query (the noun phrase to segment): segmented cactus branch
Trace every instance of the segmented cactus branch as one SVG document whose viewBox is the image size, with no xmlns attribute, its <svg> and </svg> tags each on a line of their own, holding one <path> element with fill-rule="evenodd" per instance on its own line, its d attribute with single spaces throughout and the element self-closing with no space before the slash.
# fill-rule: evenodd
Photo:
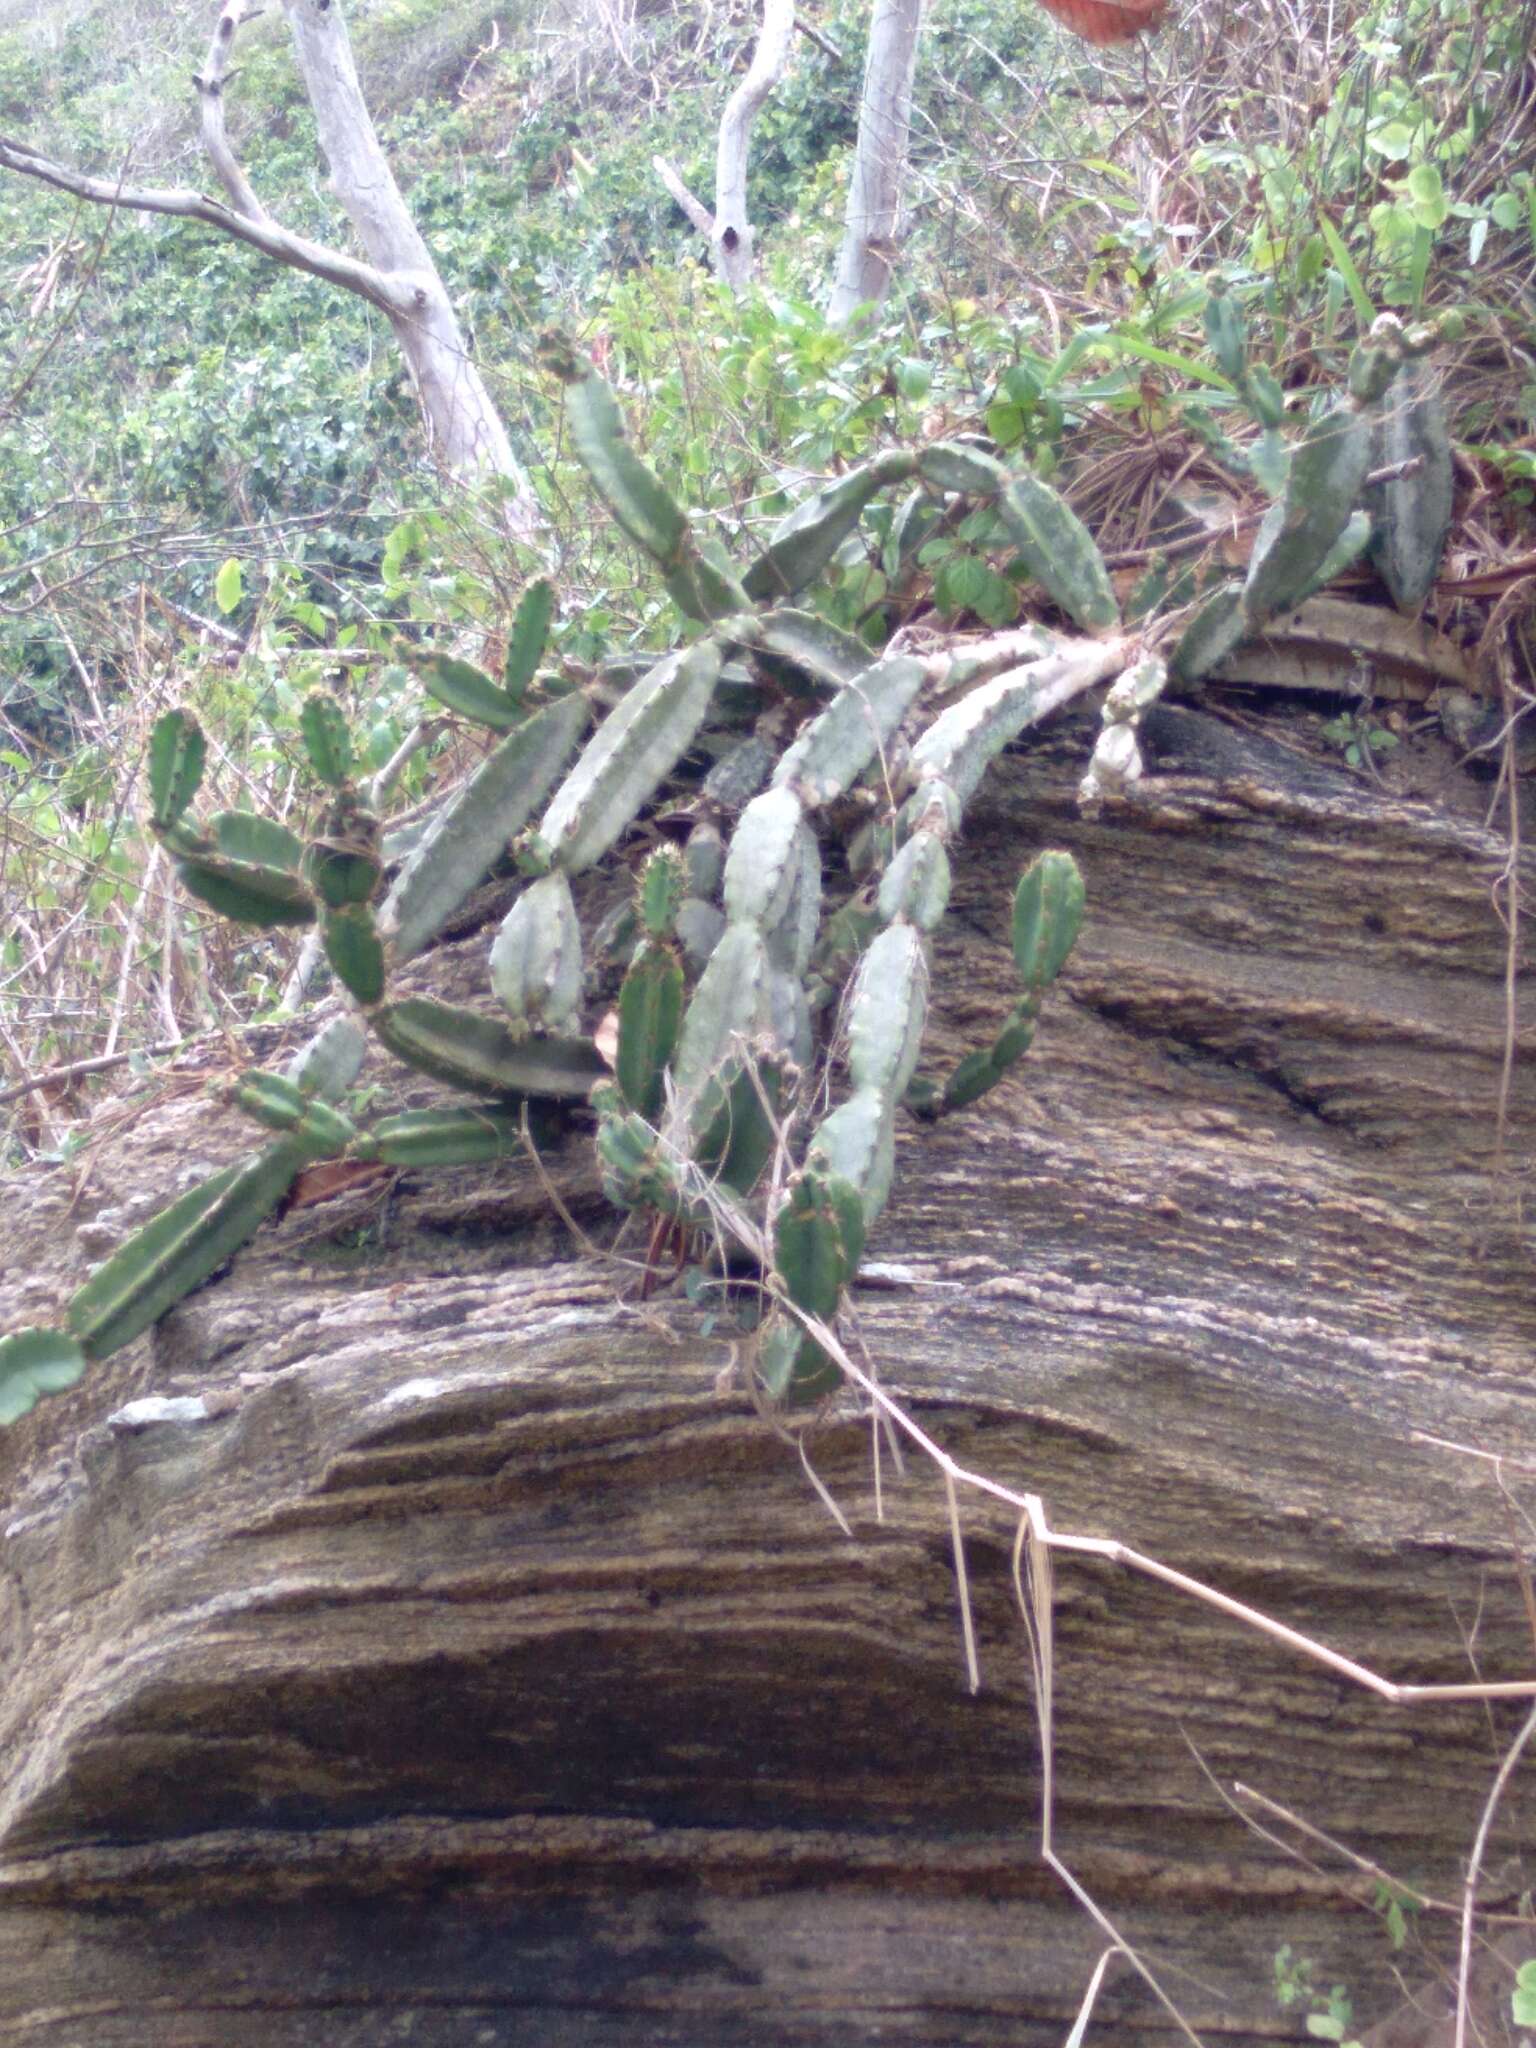
<svg viewBox="0 0 1536 2048">
<path fill-rule="evenodd" d="M 1017 884 L 1010 933 L 1021 993 L 996 1033 L 940 1079 L 919 1071 L 954 846 L 985 773 L 1007 744 L 1077 696 L 1109 682 L 1082 800 L 1102 804 L 1141 774 L 1138 725 L 1170 681 L 1206 675 L 1243 639 L 1369 546 L 1397 603 L 1414 610 L 1432 582 L 1449 516 L 1449 444 L 1423 359 L 1436 336 L 1383 317 L 1353 358 L 1345 394 L 1287 433 L 1288 396 L 1251 353 L 1239 308 L 1215 286 L 1205 316 L 1212 356 L 1258 433 L 1245 449 L 1201 406 L 1187 415 L 1209 446 L 1273 491 L 1246 574 L 1192 600 L 1187 576 L 1155 563 L 1123 611 L 1095 540 L 1051 484 L 966 440 L 884 452 L 802 501 L 742 568 L 683 508 L 629 441 L 614 392 L 565 340 L 547 337 L 543 358 L 564 389 L 572 440 L 599 499 L 653 565 L 686 623 L 591 731 L 588 698 L 541 672 L 557 602 L 547 580 L 531 583 L 516 609 L 499 678 L 448 652 L 404 650 L 436 703 L 491 735 L 491 750 L 411 851 L 386 894 L 382 827 L 356 784 L 356 755 L 342 705 L 320 692 L 302 706 L 301 735 L 324 799 L 312 837 L 238 809 L 195 815 L 208 747 L 189 711 L 165 713 L 148 748 L 149 820 L 190 896 L 258 931 L 313 925 L 348 1006 L 279 1073 L 246 1074 L 229 1098 L 272 1136 L 248 1158 L 208 1178 L 133 1237 L 73 1295 L 61 1329 L 31 1328 L 0 1340 L 0 1424 L 13 1421 L 141 1333 L 248 1241 L 308 1164 L 343 1157 L 406 1168 L 491 1162 L 512 1155 L 530 1102 L 561 1105 L 592 1122 L 604 1186 L 614 1203 L 727 1237 L 772 1277 L 755 1357 L 762 1390 L 791 1407 L 817 1403 L 841 1384 L 841 1366 L 805 1325 L 834 1326 L 892 1182 L 897 1117 L 953 1114 L 1001 1083 L 1028 1047 L 1086 914 L 1083 878 L 1068 853 L 1040 853 Z M 925 651 L 870 645 L 820 614 L 821 590 L 877 500 L 895 495 L 883 558 L 904 576 L 948 501 L 988 513 L 1056 618 Z M 509 852 L 524 879 L 488 951 L 494 1015 L 398 991 L 397 978 Z M 364 1120 L 346 1107 L 370 1043 L 471 1100 Z M 626 862 L 636 882 L 584 932 L 575 881 Z M 657 800 L 681 780 L 685 844 L 655 843 Z M 761 678 L 760 718 L 720 685 L 725 672 Z M 1361 505 L 1370 461 L 1407 468 Z"/>
</svg>

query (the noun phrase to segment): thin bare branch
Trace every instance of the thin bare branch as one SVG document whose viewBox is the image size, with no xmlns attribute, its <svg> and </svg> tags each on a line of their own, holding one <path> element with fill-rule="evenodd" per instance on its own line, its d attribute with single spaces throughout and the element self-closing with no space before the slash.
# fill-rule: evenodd
<svg viewBox="0 0 1536 2048">
<path fill-rule="evenodd" d="M 1536 1707 L 1533 1707 L 1501 1762 L 1483 1810 L 1470 1857 L 1464 1886 L 1454 2039 L 1454 2048 L 1465 2048 L 1469 2005 L 1469 1987 L 1476 1894 L 1488 1838 L 1499 1801 L 1527 1743 L 1536 1731 Z"/>
<path fill-rule="evenodd" d="M 261 204 L 237 160 L 228 138 L 225 116 L 226 87 L 233 74 L 230 67 L 238 31 L 256 10 L 244 0 L 226 0 L 220 11 L 203 72 L 193 77 L 199 97 L 201 134 L 204 149 L 237 213 L 256 223 L 270 223 L 270 217 Z"/>
<path fill-rule="evenodd" d="M 58 163 L 14 138 L 0 137 L 0 167 L 95 203 L 124 210 L 195 220 L 254 248 L 267 257 L 349 291 L 398 319 L 412 312 L 414 280 L 394 278 L 354 258 L 311 241 L 269 221 L 248 219 L 220 201 L 187 189 L 138 187 L 85 173 Z"/>
<path fill-rule="evenodd" d="M 665 188 L 701 235 L 712 243 L 715 233 L 715 218 L 693 194 L 668 160 L 658 154 L 652 157 L 653 167 Z"/>
</svg>

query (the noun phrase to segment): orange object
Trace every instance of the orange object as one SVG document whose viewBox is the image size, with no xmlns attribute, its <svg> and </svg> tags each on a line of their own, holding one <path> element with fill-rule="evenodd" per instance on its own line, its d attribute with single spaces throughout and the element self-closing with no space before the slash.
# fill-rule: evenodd
<svg viewBox="0 0 1536 2048">
<path fill-rule="evenodd" d="M 1127 40 L 1162 25 L 1171 0 L 1040 0 L 1047 11 L 1066 27 L 1093 44 L 1101 46 Z"/>
</svg>

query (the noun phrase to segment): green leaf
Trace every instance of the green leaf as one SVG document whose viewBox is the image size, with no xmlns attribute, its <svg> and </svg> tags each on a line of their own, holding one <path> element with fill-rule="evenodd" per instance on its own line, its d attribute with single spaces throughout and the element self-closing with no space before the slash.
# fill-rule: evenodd
<svg viewBox="0 0 1536 2048">
<path fill-rule="evenodd" d="M 927 397 L 932 385 L 932 366 L 922 358 L 904 358 L 895 366 L 895 380 L 901 396 L 911 401 L 920 402 Z"/>
<path fill-rule="evenodd" d="M 1521 226 L 1525 214 L 1518 197 L 1514 192 L 1506 191 L 1496 195 L 1489 205 L 1489 213 L 1494 225 L 1507 232 L 1513 232 Z"/>
<path fill-rule="evenodd" d="M 1434 230 L 1442 226 L 1449 215 L 1449 205 L 1439 170 L 1431 164 L 1420 163 L 1413 166 L 1407 175 L 1406 188 L 1416 219 L 1421 226 Z"/>
<path fill-rule="evenodd" d="M 1375 309 L 1363 286 L 1359 273 L 1338 230 L 1325 214 L 1319 214 L 1318 230 L 1326 244 L 1336 270 L 1352 302 L 1362 333 L 1367 332 L 1375 319 Z"/>
<path fill-rule="evenodd" d="M 1128 333 L 1118 332 L 1111 337 L 1115 349 L 1119 352 L 1170 370 L 1208 386 L 1225 391 L 1230 387 L 1227 377 L 1191 356 L 1166 349 Z"/>
<path fill-rule="evenodd" d="M 1000 448 L 1012 449 L 1024 438 L 1027 416 L 1023 408 L 1011 402 L 999 401 L 988 407 L 985 418 L 987 432 Z"/>
<path fill-rule="evenodd" d="M 979 559 L 968 553 L 953 556 L 945 562 L 936 580 L 935 598 L 941 609 L 950 612 L 961 612 L 971 609 L 986 587 L 986 569 Z"/>
<path fill-rule="evenodd" d="M 62 1391 L 75 1384 L 86 1370 L 86 1353 L 76 1338 L 61 1330 L 34 1327 L 0 1340 L 0 1426 L 8 1426 L 30 1410 L 42 1394 Z"/>
<path fill-rule="evenodd" d="M 239 559 L 232 556 L 225 561 L 218 572 L 214 587 L 215 600 L 221 612 L 227 616 L 235 611 L 244 599 L 243 569 Z"/>
<path fill-rule="evenodd" d="M 1326 243 L 1320 235 L 1314 234 L 1308 238 L 1298 253 L 1296 267 L 1297 281 L 1305 289 L 1310 289 L 1318 280 L 1326 266 L 1328 253 Z"/>
<path fill-rule="evenodd" d="M 1413 132 L 1406 123 L 1399 121 L 1390 121 L 1369 132 L 1366 138 L 1366 146 L 1378 154 L 1392 160 L 1400 160 L 1407 157 L 1413 145 Z"/>
</svg>

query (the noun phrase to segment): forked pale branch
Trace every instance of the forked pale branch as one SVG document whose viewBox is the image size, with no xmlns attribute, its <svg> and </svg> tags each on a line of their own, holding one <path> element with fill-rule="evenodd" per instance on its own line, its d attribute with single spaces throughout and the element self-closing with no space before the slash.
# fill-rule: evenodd
<svg viewBox="0 0 1536 2048">
<path fill-rule="evenodd" d="M 397 317 L 410 311 L 405 286 L 368 264 L 314 242 L 265 219 L 250 219 L 219 200 L 184 188 L 143 188 L 92 175 L 60 164 L 20 141 L 0 136 L 0 166 L 88 201 L 113 208 L 197 220 L 253 247 L 266 256 L 349 291 Z"/>
</svg>

